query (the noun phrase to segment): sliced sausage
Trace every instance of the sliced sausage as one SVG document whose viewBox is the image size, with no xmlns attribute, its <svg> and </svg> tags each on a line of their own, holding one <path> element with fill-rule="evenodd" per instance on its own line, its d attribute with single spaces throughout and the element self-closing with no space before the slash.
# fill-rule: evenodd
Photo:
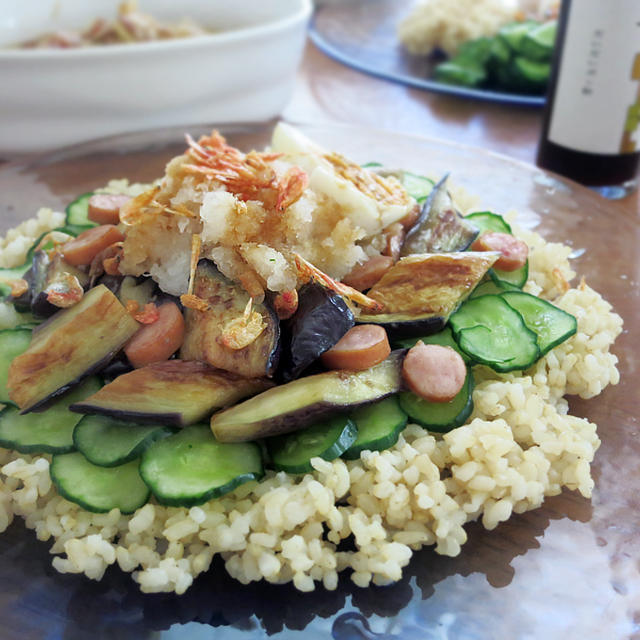
<svg viewBox="0 0 640 640">
<path fill-rule="evenodd" d="M 179 349 L 183 342 L 185 328 L 183 316 L 178 306 L 172 302 L 167 302 L 158 307 L 158 317 L 153 323 L 143 325 L 126 345 L 124 351 L 131 364 L 137 369 L 152 363 L 167 360 L 173 353 Z"/>
<path fill-rule="evenodd" d="M 83 232 L 73 239 L 61 246 L 61 251 L 65 262 L 73 266 L 90 265 L 95 257 L 102 251 L 114 243 L 124 241 L 124 234 L 115 225 L 102 225 L 100 226 L 91 228 Z"/>
<path fill-rule="evenodd" d="M 465 364 L 460 354 L 450 347 L 422 343 L 418 341 L 416 345 L 410 349 L 404 359 L 402 372 L 404 380 L 412 392 L 431 402 L 448 402 L 453 399 L 462 388 L 464 384 L 467 372 Z"/>
<path fill-rule="evenodd" d="M 132 198 L 130 196 L 122 194 L 95 194 L 90 197 L 88 204 L 88 218 L 93 221 L 99 224 L 112 224 L 117 225 L 120 221 L 120 208 Z"/>
<path fill-rule="evenodd" d="M 390 354 L 390 347 L 386 332 L 380 325 L 357 325 L 351 329 L 329 350 L 322 354 L 320 358 L 323 365 L 329 369 L 364 370 L 384 360 Z"/>
<path fill-rule="evenodd" d="M 498 269 L 506 271 L 514 271 L 524 266 L 528 257 L 528 247 L 526 243 L 512 235 L 507 233 L 497 232 L 484 232 L 472 244 L 471 249 L 475 251 L 499 251 L 501 255 L 493 266 Z"/>
<path fill-rule="evenodd" d="M 379 255 L 371 258 L 362 264 L 356 265 L 350 273 L 342 279 L 343 283 L 348 285 L 359 291 L 364 291 L 370 288 L 379 281 L 382 277 L 394 264 L 394 260 L 391 256 Z"/>
</svg>

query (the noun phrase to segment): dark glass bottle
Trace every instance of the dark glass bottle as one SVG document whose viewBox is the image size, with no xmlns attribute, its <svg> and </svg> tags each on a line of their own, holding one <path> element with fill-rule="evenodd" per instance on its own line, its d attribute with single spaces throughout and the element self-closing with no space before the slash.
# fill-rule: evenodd
<svg viewBox="0 0 640 640">
<path fill-rule="evenodd" d="M 613 190 L 623 196 L 626 189 L 636 187 L 640 155 L 640 16 L 640 0 L 563 0 L 554 60 L 537 160 L 540 166 L 566 176 L 586 185 L 605 187 L 603 193 L 607 195 L 607 187 L 622 185 L 622 189 Z"/>
</svg>

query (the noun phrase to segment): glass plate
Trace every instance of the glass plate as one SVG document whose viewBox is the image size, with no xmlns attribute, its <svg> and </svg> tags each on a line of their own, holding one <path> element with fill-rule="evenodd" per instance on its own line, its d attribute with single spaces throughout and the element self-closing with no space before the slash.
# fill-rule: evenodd
<svg viewBox="0 0 640 640">
<path fill-rule="evenodd" d="M 542 106 L 545 102 L 544 96 L 513 93 L 452 85 L 432 80 L 435 62 L 426 56 L 411 56 L 399 43 L 396 33 L 396 27 L 400 19 L 409 12 L 415 0 L 329 0 L 319 2 L 310 26 L 310 38 L 324 52 L 341 63 L 371 75 L 421 89 L 468 98 L 530 106 Z"/>
<path fill-rule="evenodd" d="M 621 639 L 640 632 L 640 474 L 639 395 L 636 375 L 640 367 L 637 344 L 640 328 L 639 277 L 640 225 L 636 217 L 584 188 L 494 153 L 430 139 L 335 125 L 303 125 L 303 130 L 328 148 L 338 150 L 361 162 L 373 160 L 437 177 L 450 170 L 453 181 L 479 196 L 478 209 L 519 210 L 526 226 L 535 227 L 547 238 L 570 243 L 575 251 L 574 269 L 604 295 L 626 319 L 626 330 L 614 347 L 620 358 L 621 382 L 593 400 L 570 399 L 571 412 L 597 423 L 602 443 L 593 465 L 596 487 L 591 502 L 570 491 L 546 500 L 541 508 L 513 517 L 490 532 L 475 523 L 466 526 L 469 539 L 458 558 L 442 557 L 428 547 L 414 555 L 400 583 L 360 590 L 343 575 L 336 590 L 303 594 L 290 587 L 261 583 L 244 586 L 228 578 L 220 560 L 181 597 L 166 594 L 142 595 L 129 576 L 112 567 L 100 583 L 78 575 L 60 575 L 51 567 L 50 542 L 39 542 L 18 517 L 0 539 L 0 640 L 115 638 L 122 640 L 204 638 L 252 640 L 256 638 L 428 640 Z M 184 130 L 195 136 L 209 129 L 201 126 L 147 132 L 104 139 L 0 167 L 0 218 L 3 230 L 34 214 L 39 206 L 63 207 L 74 197 L 119 176 L 146 182 L 160 175 L 166 160 L 185 149 Z M 231 143 L 247 149 L 267 144 L 273 123 L 220 127 Z"/>
</svg>

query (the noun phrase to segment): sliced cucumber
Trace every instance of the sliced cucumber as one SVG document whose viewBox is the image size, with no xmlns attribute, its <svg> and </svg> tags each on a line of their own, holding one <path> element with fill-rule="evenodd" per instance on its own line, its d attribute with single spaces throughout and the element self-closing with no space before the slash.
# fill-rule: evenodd
<svg viewBox="0 0 640 640">
<path fill-rule="evenodd" d="M 496 232 L 512 234 L 512 229 L 502 216 L 488 211 L 467 214 L 466 218 L 470 220 L 479 228 L 480 232 Z M 492 280 L 499 286 L 504 284 L 507 289 L 509 284 L 518 288 L 522 288 L 528 279 L 528 260 L 523 267 L 513 271 L 506 271 L 493 268 L 489 270 L 489 274 Z"/>
<path fill-rule="evenodd" d="M 280 436 L 272 437 L 267 440 L 267 445 L 274 468 L 291 473 L 303 473 L 312 471 L 310 460 L 315 457 L 320 457 L 329 461 L 339 457 L 355 442 L 359 431 L 353 421 L 347 415 L 338 415 L 301 430 Z"/>
<path fill-rule="evenodd" d="M 24 328 L 17 328 L 0 331 L 0 402 L 5 403 L 13 404 L 9 398 L 7 387 L 8 372 L 12 361 L 15 357 L 27 350 L 31 340 L 31 330 Z"/>
<path fill-rule="evenodd" d="M 134 460 L 126 464 L 109 468 L 93 465 L 79 452 L 54 455 L 50 468 L 51 479 L 62 496 L 91 512 L 104 513 L 116 508 L 124 514 L 130 514 L 147 503 L 150 493 L 149 489 L 142 480 L 138 471 L 138 461 Z"/>
<path fill-rule="evenodd" d="M 71 228 L 80 231 L 90 227 L 98 226 L 97 224 L 88 218 L 88 210 L 89 200 L 93 194 L 92 191 L 81 195 L 68 205 L 66 209 L 66 225 Z"/>
<path fill-rule="evenodd" d="M 379 402 L 359 409 L 352 413 L 351 418 L 357 427 L 358 435 L 353 444 L 341 455 L 346 459 L 358 459 L 362 450 L 380 451 L 392 447 L 397 441 L 407 422 L 407 415 L 400 407 L 397 397 L 393 396 Z"/>
<path fill-rule="evenodd" d="M 143 453 L 140 465 L 140 474 L 159 502 L 165 505 L 189 507 L 200 504 L 229 492 L 247 481 L 258 480 L 264 475 L 260 447 L 255 443 L 221 443 L 216 440 L 207 425 L 192 425 L 169 437 L 155 442 Z"/>
<path fill-rule="evenodd" d="M 437 65 L 435 72 L 435 78 L 440 82 L 471 87 L 476 87 L 483 83 L 487 77 L 487 72 L 482 66 L 470 65 L 456 62 L 452 60 L 443 62 Z"/>
<path fill-rule="evenodd" d="M 458 51 L 453 59 L 457 63 L 466 66 L 484 66 L 490 57 L 493 44 L 493 38 L 483 36 L 475 39 L 465 41 L 459 46 Z"/>
<path fill-rule="evenodd" d="M 545 300 L 521 291 L 509 291 L 502 294 L 502 298 L 513 308 L 520 313 L 527 327 L 537 335 L 538 346 L 543 356 L 550 350 L 576 333 L 577 329 L 577 321 L 574 316 L 562 310 Z"/>
<path fill-rule="evenodd" d="M 498 295 L 511 290 L 519 290 L 519 288 L 506 282 L 498 280 L 487 280 L 476 287 L 472 292 L 468 298 L 471 299 L 485 295 Z"/>
<path fill-rule="evenodd" d="M 512 230 L 510 226 L 501 215 L 493 213 L 489 211 L 483 211 L 481 212 L 475 212 L 465 216 L 468 220 L 472 221 L 475 226 L 482 232 L 488 231 L 506 233 L 512 234 Z"/>
<path fill-rule="evenodd" d="M 490 49 L 489 62 L 490 66 L 494 69 L 508 64 L 512 54 L 510 47 L 504 40 L 496 36 L 492 41 Z"/>
<path fill-rule="evenodd" d="M 450 318 L 450 324 L 455 338 L 461 349 L 477 362 L 485 364 L 499 372 L 527 369 L 541 356 L 536 334 L 527 327 L 521 315 L 500 296 L 486 295 L 466 301 Z"/>
<path fill-rule="evenodd" d="M 91 376 L 83 384 L 63 396 L 45 411 L 40 413 L 20 414 L 17 408 L 9 406 L 0 412 L 0 446 L 24 453 L 60 453 L 74 450 L 73 434 L 74 428 L 81 418 L 79 414 L 69 411 L 68 407 L 75 402 L 85 398 L 98 390 L 101 385 L 97 378 Z"/>
<path fill-rule="evenodd" d="M 470 357 L 462 351 L 453 336 L 450 326 L 448 324 L 444 329 L 437 333 L 422 337 L 402 339 L 397 341 L 397 346 L 403 348 L 412 348 L 418 341 L 422 341 L 425 344 L 434 344 L 442 346 L 451 347 L 459 353 L 467 364 L 471 362 Z"/>
<path fill-rule="evenodd" d="M 401 182 L 408 193 L 420 204 L 424 202 L 432 191 L 434 187 L 434 182 L 429 178 L 409 172 L 403 170 Z"/>
<path fill-rule="evenodd" d="M 489 276 L 499 287 L 501 286 L 508 287 L 509 285 L 520 289 L 526 284 L 528 277 L 528 260 L 523 267 L 513 271 L 506 271 L 493 268 L 489 271 Z"/>
<path fill-rule="evenodd" d="M 516 22 L 505 25 L 499 30 L 498 35 L 509 47 L 513 51 L 518 54 L 522 52 L 521 44 L 524 38 L 527 34 L 537 27 L 539 23 L 532 21 L 524 21 L 522 22 Z"/>
<path fill-rule="evenodd" d="M 535 91 L 544 87 L 548 81 L 550 74 L 550 62 L 542 62 L 529 59 L 523 56 L 516 56 L 513 60 L 513 74 L 523 89 L 528 89 Z"/>
<path fill-rule="evenodd" d="M 120 421 L 106 416 L 90 415 L 82 418 L 75 428 L 73 434 L 73 441 L 77 449 L 84 454 L 89 461 L 96 465 L 109 467 L 123 464 L 140 456 L 144 450 L 154 442 L 162 438 L 172 435 L 175 431 L 166 426 L 142 425 Z"/>
<path fill-rule="evenodd" d="M 431 402 L 424 399 L 411 392 L 403 392 L 398 395 L 401 408 L 406 412 L 411 420 L 431 431 L 440 432 L 446 432 L 465 423 L 473 409 L 473 392 L 474 382 L 472 372 L 468 369 L 465 382 L 459 393 L 449 402 L 441 403 Z"/>
<path fill-rule="evenodd" d="M 552 57 L 556 38 L 557 26 L 557 21 L 554 20 L 541 24 L 527 32 L 521 41 L 520 52 L 525 58 L 536 61 L 548 62 Z"/>
</svg>

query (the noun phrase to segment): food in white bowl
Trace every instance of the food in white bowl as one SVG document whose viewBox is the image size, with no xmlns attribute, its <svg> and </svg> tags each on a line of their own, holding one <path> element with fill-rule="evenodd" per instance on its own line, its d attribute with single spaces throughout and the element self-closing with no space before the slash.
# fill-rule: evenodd
<svg viewBox="0 0 640 640">
<path fill-rule="evenodd" d="M 208 31 L 186 17 L 171 23 L 157 21 L 153 15 L 144 13 L 139 10 L 137 0 L 129 0 L 119 5 L 116 17 L 112 19 L 97 17 L 83 30 L 61 30 L 45 33 L 34 38 L 14 45 L 20 48 L 69 48 L 140 42 L 205 35 Z"/>
<path fill-rule="evenodd" d="M 289 99 L 304 45 L 307 22 L 311 12 L 311 0 L 249 0 L 243 3 L 187 0 L 178 4 L 167 0 L 140 0 L 138 8 L 164 22 L 173 22 L 187 15 L 203 28 L 216 32 L 195 37 L 97 47 L 62 49 L 10 49 L 11 45 L 56 30 L 80 30 L 98 16 L 107 18 L 116 15 L 119 0 L 95 0 L 89 3 L 72 0 L 34 0 L 28 3 L 3 3 L 4 20 L 0 24 L 0 82 L 3 88 L 0 128 L 0 153 L 39 151 L 106 135 L 169 125 L 212 121 L 227 122 L 266 120 L 279 114 Z"/>
<path fill-rule="evenodd" d="M 112 365 L 107 386 L 90 376 L 43 413 L 19 415 L 10 405 L 0 416 L 3 525 L 19 514 L 43 541 L 54 538 L 55 568 L 99 579 L 111 563 L 131 572 L 143 591 L 185 591 L 218 552 L 231 575 L 241 581 L 293 582 L 297 589 L 336 588 L 339 570 L 351 569 L 353 582 L 361 586 L 399 580 L 414 550 L 433 543 L 437 553 L 456 556 L 466 540 L 465 523 L 478 518 L 488 530 L 567 488 L 589 497 L 594 486 L 589 467 L 599 443 L 595 425 L 569 414 L 565 393 L 591 398 L 618 381 L 615 356 L 609 351 L 623 323 L 601 296 L 583 283 L 571 288 L 570 248 L 546 241 L 492 213 L 467 211 L 464 194 L 449 195 L 446 184 L 402 172 L 370 171 L 318 146 L 287 126 L 277 128 L 270 151 L 245 154 L 228 146 L 217 133 L 189 142 L 185 153 L 171 161 L 157 185 L 128 185 L 119 180 L 104 191 L 134 197 L 112 208 L 114 230 L 125 237 L 94 256 L 96 231 L 87 215 L 108 223 L 109 199 L 79 198 L 65 214 L 42 213 L 39 224 L 22 227 L 35 235 L 57 225 L 92 242 L 56 235 L 34 259 L 63 265 L 48 287 L 23 286 L 25 252 L 18 254 L 19 231 L 3 249 L 4 281 L 38 313 L 56 313 L 34 332 L 9 304 L 2 307 L 4 322 L 18 326 L 1 332 L 6 363 L 13 359 L 3 397 L 27 410 L 51 399 L 89 369 L 77 366 L 78 332 L 92 331 L 118 344 L 91 339 L 88 355 L 94 363 L 116 353 L 130 335 L 147 335 L 147 349 L 127 344 L 124 353 L 158 351 L 166 306 L 185 314 L 180 357 L 139 366 L 124 374 Z M 419 394 L 425 392 L 405 351 L 418 338 L 445 351 L 448 365 L 466 359 L 467 375 L 455 399 L 448 400 L 452 386 L 427 398 L 401 389 L 405 383 Z M 395 349 L 387 356 L 367 332 L 365 368 L 361 341 L 338 340 L 357 319 L 358 325 L 382 328 Z M 357 269 L 382 256 L 392 258 L 377 280 L 357 291 L 342 282 Z M 99 278 L 89 290 L 72 285 L 89 271 Z M 325 370 L 316 374 L 317 358 L 332 351 Z M 66 410 L 71 401 L 87 417 Z M 152 417 L 155 423 L 146 427 L 134 423 Z M 353 535 L 353 549 L 338 547 Z M 425 216 L 415 217 L 418 201 Z"/>
</svg>

